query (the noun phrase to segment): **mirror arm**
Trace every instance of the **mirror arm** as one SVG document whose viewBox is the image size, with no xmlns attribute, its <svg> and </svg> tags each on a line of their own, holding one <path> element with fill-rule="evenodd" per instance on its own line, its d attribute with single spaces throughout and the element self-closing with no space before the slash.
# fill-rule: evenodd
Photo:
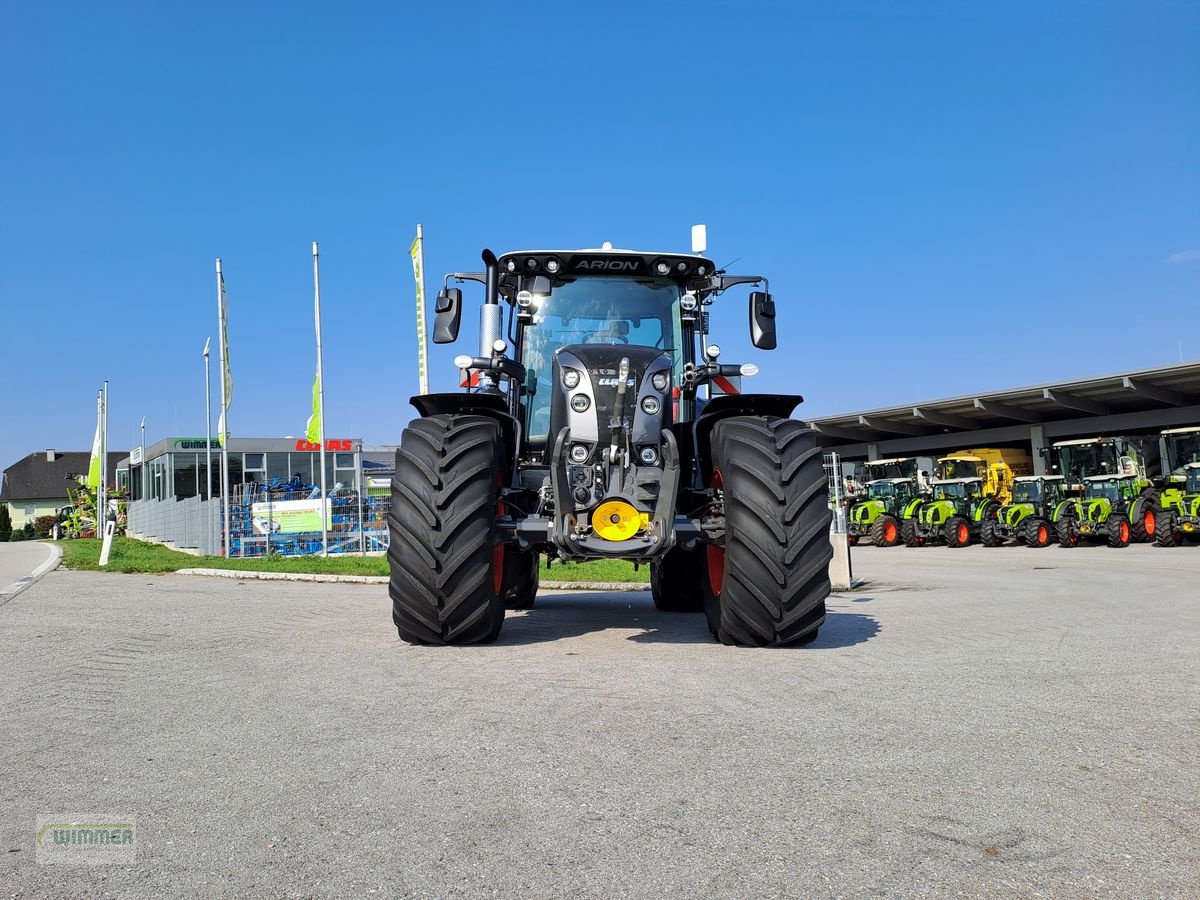
<svg viewBox="0 0 1200 900">
<path fill-rule="evenodd" d="M 448 287 L 451 278 L 455 279 L 456 283 L 462 284 L 466 281 L 473 281 L 482 284 L 486 286 L 486 273 L 462 273 L 456 272 L 454 273 L 447 273 L 444 277 L 444 288 Z"/>
</svg>

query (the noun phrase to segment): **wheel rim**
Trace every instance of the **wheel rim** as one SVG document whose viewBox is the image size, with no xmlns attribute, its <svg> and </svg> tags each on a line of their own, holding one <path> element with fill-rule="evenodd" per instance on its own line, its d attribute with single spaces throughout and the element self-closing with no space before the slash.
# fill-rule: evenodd
<svg viewBox="0 0 1200 900">
<path fill-rule="evenodd" d="M 1044 525 L 1040 525 L 1037 530 L 1037 542 L 1040 544 L 1044 544 L 1048 542 L 1048 528 Z"/>
<path fill-rule="evenodd" d="M 1152 509 L 1146 509 L 1143 520 L 1143 526 L 1147 536 L 1153 536 L 1156 532 L 1157 524 L 1156 515 Z"/>
<path fill-rule="evenodd" d="M 1130 527 L 1128 522 L 1123 519 L 1120 523 L 1119 530 L 1120 540 L 1123 542 L 1128 542 L 1130 534 Z"/>
<path fill-rule="evenodd" d="M 956 534 L 958 543 L 963 544 L 969 539 L 969 533 L 968 526 L 961 523 L 957 527 Z"/>
<path fill-rule="evenodd" d="M 897 536 L 897 528 L 895 523 L 889 522 L 885 524 L 884 531 L 884 539 L 886 543 L 894 543 Z"/>
<path fill-rule="evenodd" d="M 706 547 L 706 553 L 707 569 L 710 588 L 714 596 L 720 597 L 723 582 L 725 566 L 725 552 L 723 547 L 710 543 Z M 718 490 L 723 489 L 723 476 L 718 468 L 713 474 L 710 480 L 710 487 Z"/>
</svg>

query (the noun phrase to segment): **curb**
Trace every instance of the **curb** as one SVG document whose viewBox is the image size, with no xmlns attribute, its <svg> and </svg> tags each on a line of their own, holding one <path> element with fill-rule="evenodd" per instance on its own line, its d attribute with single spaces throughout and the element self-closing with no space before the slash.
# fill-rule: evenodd
<svg viewBox="0 0 1200 900">
<path fill-rule="evenodd" d="M 389 580 L 387 576 L 341 575 L 324 573 L 288 573 L 206 568 L 185 568 L 175 571 L 177 575 L 204 576 L 251 580 L 329 583 L 387 584 Z M 649 591 L 651 586 L 643 583 L 585 582 L 547 582 L 540 582 L 540 588 L 552 590 L 629 591 Z"/>
<path fill-rule="evenodd" d="M 24 576 L 0 591 L 0 607 L 14 598 L 45 575 L 58 567 L 62 559 L 62 550 L 57 543 L 37 542 L 51 551 L 49 558 L 37 567 L 30 575 Z"/>
<path fill-rule="evenodd" d="M 332 583 L 381 584 L 387 584 L 389 579 L 385 576 L 343 575 L 324 573 L 298 573 L 254 571 L 230 569 L 198 568 L 185 568 L 177 570 L 175 574 L 183 575 L 206 576 L 250 580 L 303 582 Z"/>
</svg>

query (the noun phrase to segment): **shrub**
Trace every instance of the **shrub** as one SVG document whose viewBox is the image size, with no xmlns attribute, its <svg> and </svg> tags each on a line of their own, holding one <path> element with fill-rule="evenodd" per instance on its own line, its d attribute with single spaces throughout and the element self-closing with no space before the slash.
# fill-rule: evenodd
<svg viewBox="0 0 1200 900">
<path fill-rule="evenodd" d="M 33 530 L 36 536 L 41 537 L 50 537 L 52 527 L 58 522 L 58 517 L 55 515 L 38 516 L 33 523 Z"/>
</svg>

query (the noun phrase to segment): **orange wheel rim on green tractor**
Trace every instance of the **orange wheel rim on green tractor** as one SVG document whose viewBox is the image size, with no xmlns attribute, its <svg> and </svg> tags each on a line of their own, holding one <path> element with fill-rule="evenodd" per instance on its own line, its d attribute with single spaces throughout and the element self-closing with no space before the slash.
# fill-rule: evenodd
<svg viewBox="0 0 1200 900">
<path fill-rule="evenodd" d="M 959 543 L 964 544 L 969 540 L 969 530 L 967 525 L 961 522 L 957 527 L 956 536 Z"/>
<path fill-rule="evenodd" d="M 1143 519 L 1143 525 L 1145 532 L 1148 537 L 1153 537 L 1156 532 L 1156 516 L 1153 509 L 1146 509 Z"/>
<path fill-rule="evenodd" d="M 725 552 L 723 547 L 710 543 L 706 547 L 706 557 L 709 582 L 713 595 L 719 597 L 723 582 L 725 566 Z M 723 477 L 719 469 L 714 471 L 710 481 L 710 487 L 717 490 L 723 489 Z"/>
<path fill-rule="evenodd" d="M 1037 542 L 1040 544 L 1048 543 L 1049 537 L 1047 526 L 1043 525 L 1039 525 L 1037 532 Z"/>
<path fill-rule="evenodd" d="M 885 525 L 883 534 L 885 543 L 895 543 L 897 536 L 897 525 L 893 522 L 887 522 Z"/>
<path fill-rule="evenodd" d="M 1130 526 L 1128 522 L 1124 520 L 1121 520 L 1119 530 L 1120 538 L 1122 542 L 1128 542 L 1130 535 Z"/>
</svg>

